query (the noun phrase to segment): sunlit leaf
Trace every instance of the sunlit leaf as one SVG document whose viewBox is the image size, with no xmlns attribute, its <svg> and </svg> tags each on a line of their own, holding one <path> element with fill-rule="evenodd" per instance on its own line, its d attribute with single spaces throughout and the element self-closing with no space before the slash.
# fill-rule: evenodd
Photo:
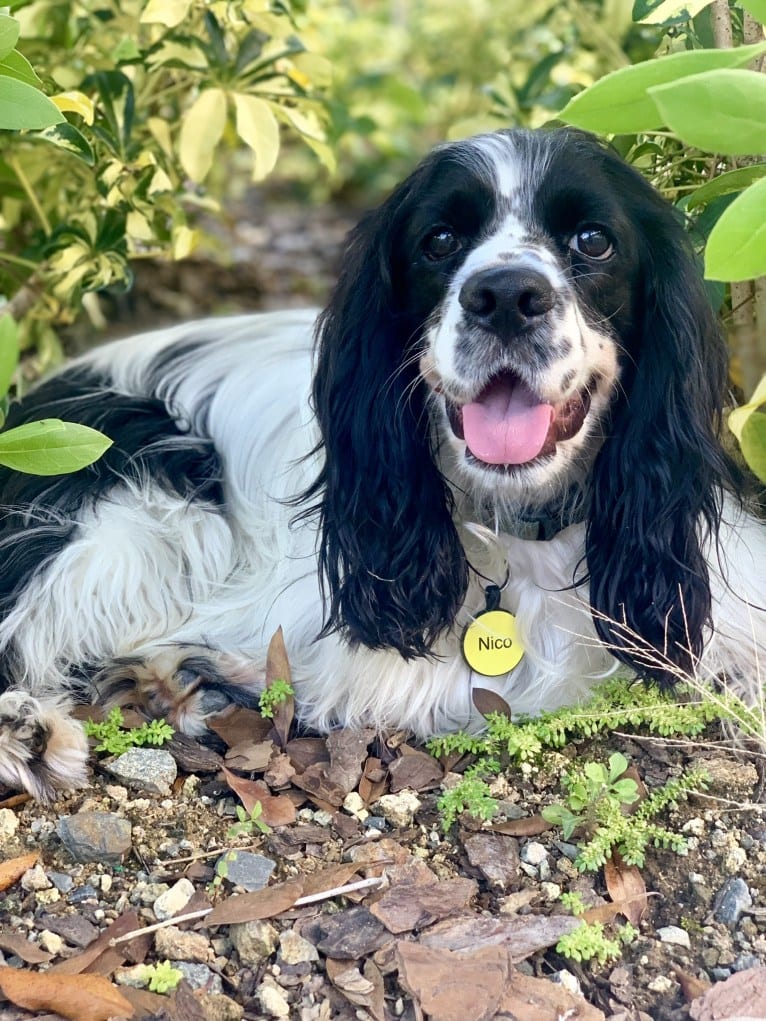
<svg viewBox="0 0 766 1021">
<path fill-rule="evenodd" d="M 752 45 L 723 50 L 699 50 L 680 52 L 617 70 L 607 75 L 573 98 L 559 115 L 562 120 L 585 129 L 605 133 L 629 134 L 652 130 L 663 126 L 663 118 L 649 89 L 713 69 L 740 67 L 766 51 L 766 41 Z"/>
<path fill-rule="evenodd" d="M 744 190 L 748 186 L 766 175 L 766 162 L 740 168 L 720 175 L 707 182 L 691 194 L 687 200 L 686 207 L 689 211 L 716 198 Z"/>
<path fill-rule="evenodd" d="M 18 40 L 20 32 L 20 25 L 17 20 L 5 14 L 0 14 L 0 57 L 4 57 L 13 50 Z"/>
<path fill-rule="evenodd" d="M 159 23 L 171 28 L 179 24 L 186 17 L 191 6 L 191 0 L 149 0 L 140 18 L 141 23 Z"/>
<path fill-rule="evenodd" d="M 52 126 L 41 131 L 38 136 L 66 150 L 81 159 L 89 166 L 94 166 L 95 158 L 92 147 L 86 137 L 74 125 L 64 122 Z"/>
<path fill-rule="evenodd" d="M 26 129 L 40 129 L 63 121 L 64 117 L 50 99 L 36 88 L 26 82 L 6 76 L 0 76 L 0 128 L 13 130 Z"/>
<path fill-rule="evenodd" d="M 12 50 L 0 60 L 0 75 L 8 76 L 17 79 L 35 87 L 40 87 L 41 81 L 29 62 L 23 55 L 16 50 Z"/>
<path fill-rule="evenodd" d="M 755 278 L 766 273 L 766 178 L 762 178 L 735 199 L 722 213 L 711 232 L 705 252 L 705 275 L 708 279 L 727 281 L 741 281 Z"/>
<path fill-rule="evenodd" d="M 239 136 L 253 151 L 255 160 L 253 180 L 262 180 L 273 170 L 278 156 L 280 143 L 278 123 L 268 103 L 256 97 L 239 93 L 233 93 L 236 118 L 236 129 Z"/>
<path fill-rule="evenodd" d="M 638 22 L 649 24 L 665 25 L 680 21 L 690 20 L 711 4 L 713 0 L 647 0 L 637 0 L 633 8 L 633 19 Z"/>
<path fill-rule="evenodd" d="M 51 97 L 55 105 L 63 112 L 73 112 L 81 116 L 88 125 L 92 125 L 94 120 L 94 115 L 95 109 L 93 101 L 85 94 L 77 90 L 67 91 Z"/>
<path fill-rule="evenodd" d="M 0 398 L 5 395 L 10 385 L 18 363 L 19 355 L 18 325 L 10 314 L 0 316 Z"/>
<path fill-rule="evenodd" d="M 217 87 L 203 91 L 183 118 L 179 142 L 179 157 L 184 170 L 192 180 L 199 183 L 205 178 L 211 167 L 215 150 L 222 136 L 226 123 L 226 93 Z"/>
<path fill-rule="evenodd" d="M 98 459 L 111 446 L 112 441 L 90 427 L 53 419 L 49 419 L 25 424 L 0 434 L 0 464 L 10 468 L 32 474 L 46 476 L 67 473 L 81 469 Z"/>
</svg>

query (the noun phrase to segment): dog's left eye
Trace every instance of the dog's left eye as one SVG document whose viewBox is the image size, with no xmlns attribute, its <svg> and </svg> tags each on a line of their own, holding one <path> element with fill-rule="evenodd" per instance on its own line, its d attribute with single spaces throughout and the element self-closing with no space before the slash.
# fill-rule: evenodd
<svg viewBox="0 0 766 1021">
<path fill-rule="evenodd" d="M 428 234 L 423 241 L 422 248 L 427 258 L 436 261 L 443 260 L 457 253 L 462 248 L 462 243 L 456 234 L 449 227 L 439 227 Z"/>
<path fill-rule="evenodd" d="M 568 244 L 570 248 L 589 259 L 602 260 L 608 259 L 614 253 L 614 247 L 608 236 L 600 227 L 589 226 L 583 228 L 570 238 Z"/>
</svg>

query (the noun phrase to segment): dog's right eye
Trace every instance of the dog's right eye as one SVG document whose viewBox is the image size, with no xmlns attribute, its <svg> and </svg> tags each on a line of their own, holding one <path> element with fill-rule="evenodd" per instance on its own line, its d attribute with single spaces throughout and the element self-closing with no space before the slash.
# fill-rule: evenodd
<svg viewBox="0 0 766 1021">
<path fill-rule="evenodd" d="M 440 227 L 428 233 L 422 244 L 422 248 L 427 258 L 433 261 L 441 261 L 457 253 L 462 248 L 462 242 L 450 228 Z"/>
</svg>

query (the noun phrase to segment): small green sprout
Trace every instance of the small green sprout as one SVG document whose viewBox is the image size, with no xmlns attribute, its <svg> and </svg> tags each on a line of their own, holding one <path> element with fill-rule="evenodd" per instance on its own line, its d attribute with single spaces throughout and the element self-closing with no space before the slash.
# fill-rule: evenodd
<svg viewBox="0 0 766 1021">
<path fill-rule="evenodd" d="M 234 839 L 243 834 L 252 835 L 256 830 L 262 834 L 267 834 L 271 832 L 271 828 L 261 819 L 263 808 L 262 804 L 259 800 L 255 804 L 249 815 L 242 806 L 236 805 L 236 813 L 238 822 L 231 825 L 228 829 L 226 835 L 228 839 Z"/>
<path fill-rule="evenodd" d="M 273 719 L 275 708 L 286 701 L 290 697 L 294 695 L 294 688 L 287 682 L 280 679 L 276 679 L 261 693 L 259 701 L 259 709 L 262 716 L 269 719 Z"/>
<path fill-rule="evenodd" d="M 488 784 L 477 776 L 469 773 L 454 787 L 445 791 L 438 799 L 437 806 L 442 816 L 442 826 L 445 832 L 450 828 L 460 814 L 465 811 L 479 819 L 488 820 L 493 817 L 497 809 L 497 800 L 492 797 Z"/>
<path fill-rule="evenodd" d="M 557 803 L 543 808 L 541 815 L 548 822 L 562 827 L 564 837 L 567 841 L 578 827 L 597 824 L 599 810 L 605 800 L 609 802 L 609 809 L 615 807 L 619 812 L 620 806 L 634 803 L 639 797 L 636 782 L 631 778 L 619 779 L 628 767 L 628 761 L 620 752 L 610 755 L 608 768 L 601 763 L 591 762 L 585 763 L 581 769 L 565 774 L 561 782 L 567 792 L 566 804 Z"/>
<path fill-rule="evenodd" d="M 584 922 L 575 929 L 561 938 L 556 947 L 557 952 L 570 959 L 579 962 L 595 960 L 602 964 L 620 957 L 623 944 L 629 944 L 639 934 L 629 922 L 617 929 L 616 938 L 611 938 L 606 935 L 603 924 L 599 922 L 588 923 Z"/>
<path fill-rule="evenodd" d="M 165 994 L 175 989 L 183 978 L 183 973 L 178 969 L 173 967 L 167 959 L 152 965 L 144 965 L 141 976 L 150 991 L 161 994 Z"/>
<path fill-rule="evenodd" d="M 124 729 L 124 717 L 119 707 L 114 707 L 103 722 L 88 720 L 84 723 L 85 734 L 100 742 L 94 749 L 98 752 L 104 752 L 114 755 L 122 754 L 131 748 L 149 745 L 160 746 L 173 737 L 175 731 L 165 720 L 153 720 L 137 728 Z"/>
</svg>

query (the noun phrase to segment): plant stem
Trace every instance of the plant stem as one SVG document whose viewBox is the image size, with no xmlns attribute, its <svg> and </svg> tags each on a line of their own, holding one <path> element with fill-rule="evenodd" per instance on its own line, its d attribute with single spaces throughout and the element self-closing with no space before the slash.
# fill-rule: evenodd
<svg viewBox="0 0 766 1021">
<path fill-rule="evenodd" d="M 17 156 L 13 155 L 8 158 L 7 162 L 14 172 L 28 198 L 39 221 L 46 235 L 49 236 L 52 231 L 51 225 L 39 201 L 29 180 L 19 162 Z"/>
</svg>

